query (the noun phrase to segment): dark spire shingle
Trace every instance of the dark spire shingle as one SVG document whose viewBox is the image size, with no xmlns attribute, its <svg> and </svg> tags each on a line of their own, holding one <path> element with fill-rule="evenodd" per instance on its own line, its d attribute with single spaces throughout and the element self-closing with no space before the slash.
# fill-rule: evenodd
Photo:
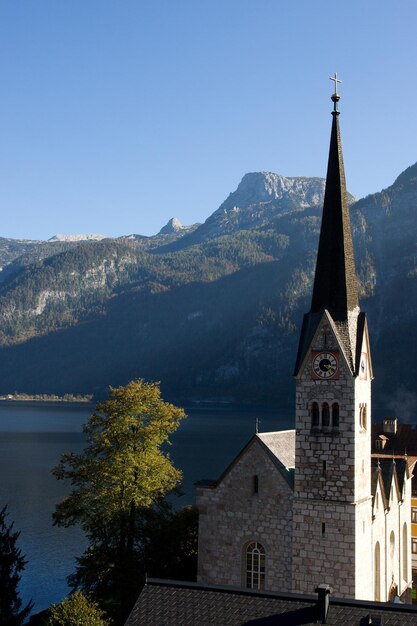
<svg viewBox="0 0 417 626">
<path fill-rule="evenodd" d="M 359 313 L 359 303 L 349 211 L 339 124 L 339 112 L 337 107 L 340 97 L 336 90 L 337 85 L 335 73 L 335 92 L 331 98 L 334 105 L 325 193 L 321 229 L 310 313 L 305 314 L 300 338 L 294 374 L 297 375 L 325 310 L 333 321 L 336 332 L 350 369 L 355 372 L 357 358 L 360 353 L 360 346 L 356 345 L 358 338 L 362 341 L 365 319 L 362 320 L 360 338 L 354 330 L 353 335 L 348 313 L 354 312 Z M 361 322 L 360 315 L 356 322 Z"/>
<path fill-rule="evenodd" d="M 313 314 L 327 309 L 335 320 L 342 320 L 347 319 L 347 312 L 355 309 L 358 305 L 358 293 L 348 204 L 338 116 L 338 111 L 332 111 L 333 116 L 324 204 L 311 308 Z"/>
</svg>

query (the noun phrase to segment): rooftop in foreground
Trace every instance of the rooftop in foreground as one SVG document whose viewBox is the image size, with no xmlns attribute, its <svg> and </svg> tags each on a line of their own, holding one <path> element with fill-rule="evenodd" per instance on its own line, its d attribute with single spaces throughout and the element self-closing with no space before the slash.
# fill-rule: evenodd
<svg viewBox="0 0 417 626">
<path fill-rule="evenodd" d="M 127 621 L 125 626 L 231 626 L 307 626 L 323 622 L 331 626 L 362 626 L 367 625 L 400 626 L 415 626 L 417 622 L 417 608 L 408 605 L 337 599 L 331 596 L 327 613 L 324 604 L 317 595 L 284 594 L 201 585 L 192 583 L 154 579 L 148 579 Z"/>
</svg>

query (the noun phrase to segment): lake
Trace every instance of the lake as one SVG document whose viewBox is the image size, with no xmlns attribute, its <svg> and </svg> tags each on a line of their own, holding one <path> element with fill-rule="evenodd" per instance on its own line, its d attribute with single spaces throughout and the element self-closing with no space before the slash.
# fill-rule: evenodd
<svg viewBox="0 0 417 626">
<path fill-rule="evenodd" d="M 91 412 L 91 407 L 66 404 L 0 403 L 0 508 L 8 504 L 9 522 L 14 521 L 16 530 L 21 531 L 19 545 L 28 562 L 22 577 L 20 589 L 22 599 L 27 602 L 31 597 L 35 602 L 35 612 L 61 600 L 68 592 L 66 579 L 75 569 L 75 557 L 83 552 L 84 537 L 78 528 L 58 528 L 52 526 L 51 517 L 57 503 L 67 494 L 69 488 L 50 474 L 64 452 L 80 452 L 85 444 L 82 427 Z M 188 417 L 172 437 L 172 444 L 168 449 L 175 466 L 183 471 L 183 495 L 177 506 L 193 503 L 195 498 L 194 483 L 201 478 L 217 478 L 255 431 L 255 419 L 259 417 L 259 432 L 293 428 L 293 417 L 268 409 L 233 408 L 232 407 L 187 408 Z"/>
</svg>

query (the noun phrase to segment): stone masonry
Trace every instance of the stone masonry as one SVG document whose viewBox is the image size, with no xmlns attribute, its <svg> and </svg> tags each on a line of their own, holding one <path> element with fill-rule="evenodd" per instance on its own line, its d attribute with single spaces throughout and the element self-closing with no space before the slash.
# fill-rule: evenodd
<svg viewBox="0 0 417 626">
<path fill-rule="evenodd" d="M 264 546 L 266 553 L 266 568 L 265 589 L 291 591 L 291 583 L 292 488 L 262 444 L 260 437 L 255 435 L 243 452 L 228 469 L 216 485 L 208 486 L 197 486 L 197 504 L 199 511 L 199 559 L 198 578 L 199 582 L 240 587 L 245 585 L 245 548 L 251 541 L 258 541 Z M 258 492 L 254 494 L 254 479 L 257 475 Z"/>
</svg>

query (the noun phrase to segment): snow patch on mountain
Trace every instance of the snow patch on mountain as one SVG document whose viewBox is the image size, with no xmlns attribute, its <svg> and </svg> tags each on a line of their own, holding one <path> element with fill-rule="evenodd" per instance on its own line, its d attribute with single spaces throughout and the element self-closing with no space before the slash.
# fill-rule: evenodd
<svg viewBox="0 0 417 626">
<path fill-rule="evenodd" d="M 106 236 L 99 234 L 71 234 L 67 235 L 63 234 L 57 234 L 50 238 L 47 242 L 70 242 L 93 241 L 99 241 L 107 238 Z"/>
</svg>

